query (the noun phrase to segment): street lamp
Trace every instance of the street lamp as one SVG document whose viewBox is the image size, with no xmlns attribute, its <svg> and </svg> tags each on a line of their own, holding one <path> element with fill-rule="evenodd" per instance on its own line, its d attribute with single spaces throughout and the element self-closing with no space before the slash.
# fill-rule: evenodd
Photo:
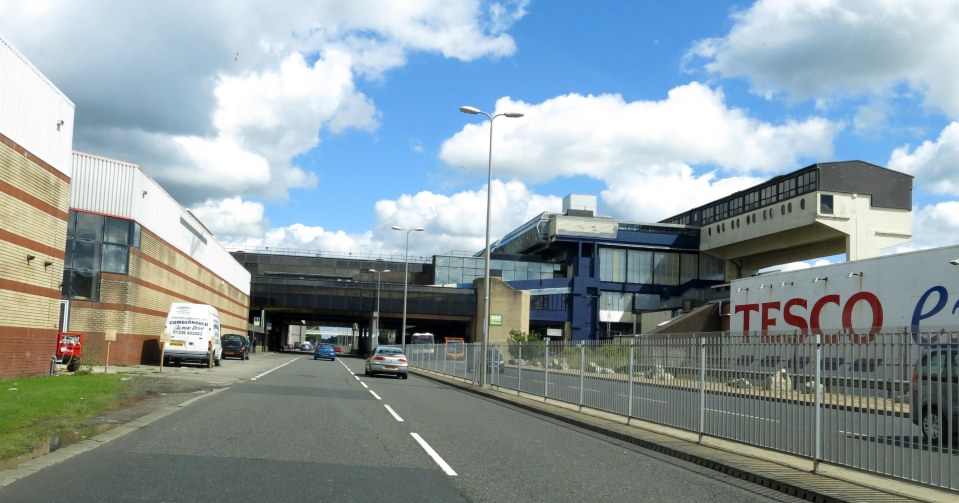
<svg viewBox="0 0 959 503">
<path fill-rule="evenodd" d="M 378 340 L 379 335 L 380 307 L 380 281 L 382 273 L 391 272 L 388 270 L 379 271 L 375 269 L 369 269 L 369 272 L 377 274 L 377 278 L 376 297 L 374 319 L 375 322 L 372 336 Z M 373 345 L 373 339 L 371 336 L 370 347 L 371 353 L 374 348 Z"/>
<path fill-rule="evenodd" d="M 487 198 L 485 244 L 484 287 L 485 291 L 484 298 L 484 312 L 483 331 L 482 352 L 480 358 L 481 369 L 479 386 L 486 386 L 486 360 L 489 342 L 490 302 L 490 239 L 491 215 L 491 167 L 493 132 L 493 122 L 496 117 L 503 116 L 510 118 L 516 118 L 523 117 L 523 113 L 509 112 L 492 115 L 471 106 L 463 106 L 458 109 L 464 113 L 474 115 L 480 114 L 486 116 L 490 123 L 490 133 L 488 163 Z"/>
<path fill-rule="evenodd" d="M 426 230 L 423 228 L 415 228 L 407 229 L 394 225 L 391 229 L 406 232 L 406 248 L 404 261 L 405 263 L 404 286 L 403 303 L 401 341 L 401 346 L 405 355 L 405 336 L 407 316 L 407 305 L 408 283 L 408 271 L 409 267 L 408 260 L 409 238 L 411 232 L 417 232 Z"/>
</svg>

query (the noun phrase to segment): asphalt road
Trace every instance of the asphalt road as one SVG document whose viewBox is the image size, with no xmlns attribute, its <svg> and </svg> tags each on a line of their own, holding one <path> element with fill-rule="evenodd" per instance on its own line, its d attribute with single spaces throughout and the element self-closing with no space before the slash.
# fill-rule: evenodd
<svg viewBox="0 0 959 503">
<path fill-rule="evenodd" d="M 315 361 L 308 357 L 290 354 L 278 359 L 276 368 L 207 396 L 126 435 L 0 487 L 0 501 L 213 501 L 377 501 L 456 502 L 706 501 L 723 502 L 796 501 L 788 496 L 571 426 L 413 375 L 406 380 L 363 376 L 361 360 Z"/>
</svg>

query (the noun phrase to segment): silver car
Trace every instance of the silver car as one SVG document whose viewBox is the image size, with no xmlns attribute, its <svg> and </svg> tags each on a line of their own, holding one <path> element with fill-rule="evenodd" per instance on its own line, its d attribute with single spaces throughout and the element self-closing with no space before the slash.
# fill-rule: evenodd
<svg viewBox="0 0 959 503">
<path fill-rule="evenodd" d="M 924 440 L 931 444 L 949 445 L 958 432 L 956 426 L 959 421 L 959 344 L 930 344 L 923 347 L 913 372 L 911 383 L 911 417 L 913 422 L 921 427 Z"/>
<path fill-rule="evenodd" d="M 408 359 L 400 347 L 388 346 L 378 346 L 373 353 L 366 361 L 365 368 L 365 375 L 370 376 L 377 374 L 392 374 L 399 378 L 405 379 L 408 378 Z"/>
</svg>

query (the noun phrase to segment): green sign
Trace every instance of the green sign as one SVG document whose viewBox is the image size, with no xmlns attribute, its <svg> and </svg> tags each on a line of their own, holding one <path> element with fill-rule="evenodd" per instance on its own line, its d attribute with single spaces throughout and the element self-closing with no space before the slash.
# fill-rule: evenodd
<svg viewBox="0 0 959 503">
<path fill-rule="evenodd" d="M 489 324 L 492 326 L 502 326 L 502 315 L 492 314 L 490 316 Z"/>
</svg>

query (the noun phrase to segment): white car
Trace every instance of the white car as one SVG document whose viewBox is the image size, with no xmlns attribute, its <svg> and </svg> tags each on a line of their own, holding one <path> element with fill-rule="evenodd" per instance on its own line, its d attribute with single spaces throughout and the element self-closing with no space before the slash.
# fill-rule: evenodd
<svg viewBox="0 0 959 503">
<path fill-rule="evenodd" d="M 379 346 L 370 357 L 366 360 L 365 369 L 365 375 L 370 376 L 381 373 L 386 374 L 394 374 L 397 378 L 408 379 L 408 360 L 401 347 L 387 346 Z"/>
</svg>

